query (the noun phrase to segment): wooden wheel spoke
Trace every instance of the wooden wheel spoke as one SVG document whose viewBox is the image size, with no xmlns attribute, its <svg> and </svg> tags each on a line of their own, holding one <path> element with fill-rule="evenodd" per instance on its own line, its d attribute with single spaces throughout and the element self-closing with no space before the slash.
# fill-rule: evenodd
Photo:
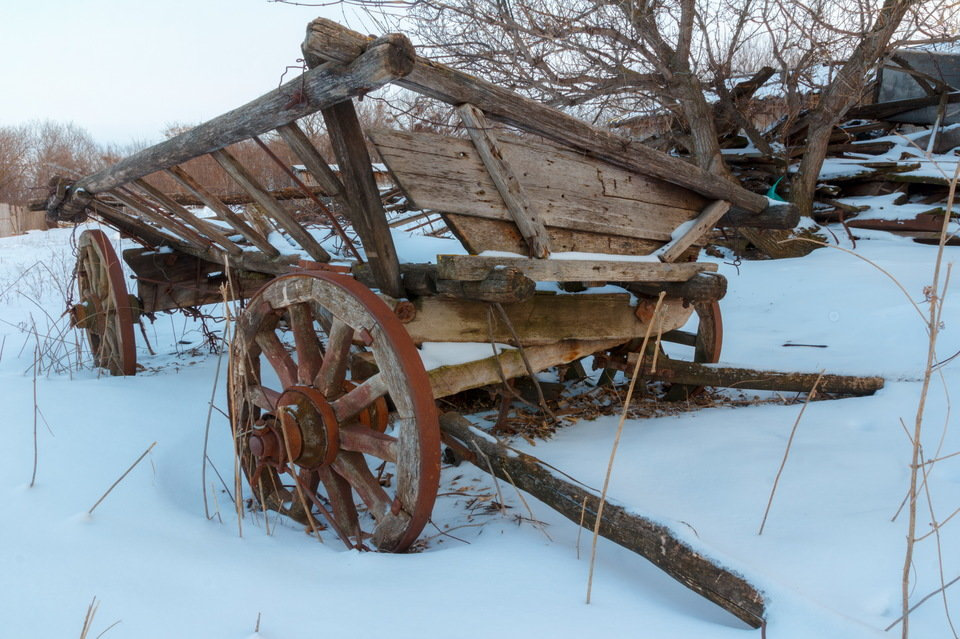
<svg viewBox="0 0 960 639">
<path fill-rule="evenodd" d="M 252 403 L 259 408 L 272 413 L 276 411 L 276 406 L 281 394 L 279 392 L 260 385 L 252 384 L 247 389 L 247 395 Z"/>
<path fill-rule="evenodd" d="M 347 536 L 355 538 L 359 544 L 361 530 L 357 511 L 354 503 L 352 490 L 349 483 L 341 476 L 335 473 L 330 468 L 324 467 L 317 470 L 318 476 L 326 491 L 328 499 L 331 505 L 332 515 L 339 526 Z"/>
<path fill-rule="evenodd" d="M 389 462 L 396 463 L 397 459 L 397 449 L 398 443 L 396 438 L 373 430 L 365 426 L 353 424 L 341 426 L 339 430 L 340 447 L 344 450 L 367 454 Z"/>
<path fill-rule="evenodd" d="M 282 386 L 287 387 L 295 385 L 297 380 L 297 367 L 286 348 L 273 329 L 259 332 L 256 337 L 256 342 L 280 379 Z"/>
<path fill-rule="evenodd" d="M 378 373 L 330 404 L 340 424 L 347 422 L 371 405 L 377 399 L 383 396 L 389 391 L 385 377 L 382 373 Z"/>
<path fill-rule="evenodd" d="M 342 451 L 333 464 L 333 470 L 347 481 L 353 489 L 359 496 L 375 519 L 380 519 L 388 513 L 390 509 L 391 501 L 385 490 L 380 485 L 378 480 L 374 477 L 361 454 L 356 452 Z"/>
<path fill-rule="evenodd" d="M 288 310 L 291 328 L 294 336 L 297 355 L 297 377 L 299 384 L 310 385 L 316 377 L 323 359 L 323 353 L 314 326 L 313 316 L 309 305 L 305 303 L 298 303 L 290 306 Z"/>
<path fill-rule="evenodd" d="M 329 340 L 322 364 L 315 378 L 314 385 L 326 396 L 335 395 L 340 389 L 345 378 L 354 331 L 350 326 L 338 318 L 334 318 L 329 334 Z"/>
</svg>

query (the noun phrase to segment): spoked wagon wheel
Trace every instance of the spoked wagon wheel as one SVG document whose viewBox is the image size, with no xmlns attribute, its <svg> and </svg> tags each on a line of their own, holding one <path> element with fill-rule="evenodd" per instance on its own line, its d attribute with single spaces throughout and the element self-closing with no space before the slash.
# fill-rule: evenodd
<svg viewBox="0 0 960 639">
<path fill-rule="evenodd" d="M 683 352 L 660 353 L 668 357 L 701 363 L 719 363 L 722 346 L 723 327 L 719 301 L 694 303 L 694 311 L 699 321 L 696 332 L 677 330 L 666 333 L 662 336 L 662 341 L 678 345 L 677 349 Z M 682 400 L 695 395 L 702 391 L 704 387 L 672 384 L 665 395 L 668 400 Z"/>
<path fill-rule="evenodd" d="M 111 375 L 134 375 L 136 371 L 136 347 L 134 331 L 134 310 L 125 283 L 120 261 L 107 236 L 101 230 L 86 230 L 80 236 L 78 243 L 77 282 L 80 302 L 69 309 L 73 325 L 85 329 L 96 366 L 110 370 Z"/>
<path fill-rule="evenodd" d="M 252 491 L 262 506 L 282 512 L 316 527 L 315 520 L 325 521 L 349 547 L 363 548 L 368 536 L 380 551 L 403 552 L 415 541 L 432 513 L 440 476 L 440 441 L 438 419 L 430 384 L 415 346 L 393 311 L 371 291 L 348 276 L 323 272 L 306 272 L 283 276 L 267 284 L 251 300 L 238 321 L 230 359 L 230 409 L 238 453 Z M 375 365 L 375 372 L 366 379 L 353 379 L 349 369 L 356 358 Z"/>
</svg>

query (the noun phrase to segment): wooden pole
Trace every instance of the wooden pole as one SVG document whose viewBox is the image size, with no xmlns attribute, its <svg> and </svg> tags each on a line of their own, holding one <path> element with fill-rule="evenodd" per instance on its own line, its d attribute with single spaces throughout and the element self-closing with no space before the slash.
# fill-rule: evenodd
<svg viewBox="0 0 960 639">
<path fill-rule="evenodd" d="M 646 371 L 642 373 L 647 378 L 694 386 L 710 386 L 727 388 L 792 392 L 808 392 L 818 378 L 818 373 L 778 372 L 700 364 L 692 362 L 661 358 L 657 363 L 657 371 L 652 373 Z M 871 395 L 884 386 L 884 379 L 880 377 L 861 376 L 823 375 L 818 387 L 819 393 L 853 395 Z M 639 354 L 631 352 L 624 367 L 631 369 Z"/>
<path fill-rule="evenodd" d="M 682 539 L 668 526 L 654 521 L 607 500 L 599 524 L 599 534 L 625 548 L 639 554 L 685 586 L 726 610 L 754 628 L 764 625 L 765 603 L 763 594 L 741 575 L 721 565 Z M 540 500 L 573 522 L 589 530 L 594 529 L 600 497 L 594 491 L 567 481 L 533 457 L 508 447 L 488 434 L 477 429 L 458 413 L 446 413 L 440 417 L 440 427 L 445 440 L 453 439 L 457 450 L 479 450 L 484 458 L 483 463 L 474 464 L 479 468 L 512 483 Z"/>
</svg>

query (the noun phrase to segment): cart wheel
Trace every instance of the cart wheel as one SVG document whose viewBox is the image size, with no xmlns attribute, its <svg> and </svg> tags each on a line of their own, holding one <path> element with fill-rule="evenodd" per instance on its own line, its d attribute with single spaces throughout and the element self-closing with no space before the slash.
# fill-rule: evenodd
<svg viewBox="0 0 960 639">
<path fill-rule="evenodd" d="M 252 298 L 237 323 L 229 364 L 230 408 L 238 453 L 252 491 L 261 505 L 313 525 L 317 512 L 349 547 L 363 548 L 368 536 L 380 551 L 403 552 L 416 540 L 430 516 L 439 484 L 441 451 L 438 418 L 429 380 L 414 344 L 396 315 L 371 291 L 348 276 L 321 272 L 285 275 L 267 284 Z M 350 379 L 351 362 L 359 352 L 376 370 L 368 379 Z"/>
<path fill-rule="evenodd" d="M 78 243 L 77 282 L 80 302 L 69 309 L 72 324 L 85 330 L 96 366 L 110 370 L 111 375 L 134 375 L 136 371 L 136 345 L 133 325 L 135 308 L 127 291 L 119 259 L 106 235 L 101 230 L 87 230 L 81 234 Z"/>
<path fill-rule="evenodd" d="M 694 310 L 699 320 L 698 327 L 696 333 L 679 330 L 668 332 L 662 336 L 662 341 L 683 345 L 687 350 L 683 353 L 673 355 L 674 359 L 690 359 L 697 363 L 714 363 L 719 362 L 722 346 L 723 327 L 719 301 L 702 303 L 694 303 Z M 665 398 L 672 401 L 687 399 L 701 392 L 704 387 L 678 384 L 672 384 L 667 391 Z"/>
</svg>

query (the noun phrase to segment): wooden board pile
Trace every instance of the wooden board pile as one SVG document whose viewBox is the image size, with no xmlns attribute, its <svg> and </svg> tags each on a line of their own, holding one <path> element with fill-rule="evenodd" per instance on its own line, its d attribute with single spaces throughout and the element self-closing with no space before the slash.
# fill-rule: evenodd
<svg viewBox="0 0 960 639">
<path fill-rule="evenodd" d="M 835 129 L 828 157 L 824 164 L 817 189 L 814 221 L 820 224 L 840 224 L 849 229 L 881 230 L 911 237 L 920 242 L 935 242 L 940 234 L 949 194 L 949 184 L 960 159 L 954 150 L 960 145 L 960 125 L 931 130 L 900 131 L 901 125 L 893 121 L 860 117 L 848 121 Z M 744 183 L 769 183 L 773 175 L 784 170 L 777 161 L 757 151 L 730 150 L 725 156 Z M 856 109 L 852 115 L 880 112 L 889 105 L 878 104 Z"/>
</svg>

